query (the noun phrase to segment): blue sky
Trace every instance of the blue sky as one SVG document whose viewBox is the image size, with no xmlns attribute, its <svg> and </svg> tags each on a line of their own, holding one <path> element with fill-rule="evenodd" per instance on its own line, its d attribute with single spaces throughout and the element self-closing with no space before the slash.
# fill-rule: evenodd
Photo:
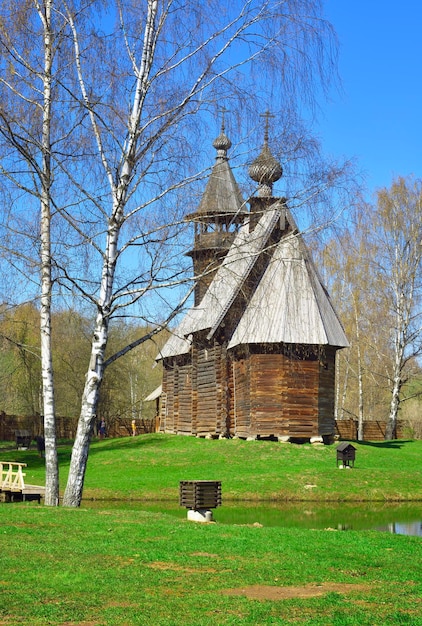
<svg viewBox="0 0 422 626">
<path fill-rule="evenodd" d="M 365 177 L 369 195 L 380 187 L 389 186 L 395 176 L 413 174 L 422 179 L 421 148 L 422 150 L 422 2 L 418 0 L 404 0 L 397 2 L 385 0 L 325 0 L 325 12 L 328 19 L 333 25 L 340 41 L 339 73 L 342 80 L 343 94 L 333 93 L 331 102 L 324 104 L 319 124 L 316 128 L 326 152 L 338 157 L 355 158 L 359 170 Z"/>
</svg>

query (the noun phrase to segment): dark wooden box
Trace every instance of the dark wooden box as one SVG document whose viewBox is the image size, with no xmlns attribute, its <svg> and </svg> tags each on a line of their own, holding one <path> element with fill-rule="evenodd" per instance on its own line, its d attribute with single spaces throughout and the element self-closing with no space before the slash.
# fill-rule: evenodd
<svg viewBox="0 0 422 626">
<path fill-rule="evenodd" d="M 180 497 L 179 501 L 180 505 L 192 510 L 211 509 L 220 506 L 222 501 L 221 494 L 221 481 L 203 481 L 180 481 Z"/>
</svg>

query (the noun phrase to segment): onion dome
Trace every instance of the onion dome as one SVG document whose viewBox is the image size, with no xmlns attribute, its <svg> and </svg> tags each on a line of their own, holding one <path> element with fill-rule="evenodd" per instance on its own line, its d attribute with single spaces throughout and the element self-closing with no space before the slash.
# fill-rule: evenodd
<svg viewBox="0 0 422 626">
<path fill-rule="evenodd" d="M 212 145 L 217 151 L 217 158 L 227 158 L 227 152 L 230 148 L 232 146 L 232 142 L 230 140 L 224 132 L 224 125 L 223 123 L 221 131 L 218 137 L 214 141 Z"/>
<path fill-rule="evenodd" d="M 283 173 L 282 167 L 280 163 L 272 154 L 268 145 L 268 120 L 269 114 L 267 113 L 267 120 L 264 139 L 264 144 L 260 154 L 252 163 L 249 168 L 249 175 L 254 181 L 258 182 L 258 196 L 265 197 L 270 197 L 272 194 L 272 187 L 273 183 L 280 179 Z"/>
</svg>

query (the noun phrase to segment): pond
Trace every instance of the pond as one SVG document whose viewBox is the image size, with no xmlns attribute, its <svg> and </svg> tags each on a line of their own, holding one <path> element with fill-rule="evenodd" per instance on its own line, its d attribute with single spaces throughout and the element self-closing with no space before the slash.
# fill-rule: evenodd
<svg viewBox="0 0 422 626">
<path fill-rule="evenodd" d="M 326 503 L 322 504 L 315 502 L 287 503 L 273 503 L 229 502 L 224 504 L 213 511 L 213 521 L 229 524 L 242 524 L 292 528 L 348 530 L 378 530 L 398 534 L 422 536 L 422 503 Z M 186 519 L 187 511 L 176 502 L 162 501 L 92 501 L 84 500 L 81 505 L 91 508 L 126 508 L 165 513 L 181 519 Z"/>
</svg>

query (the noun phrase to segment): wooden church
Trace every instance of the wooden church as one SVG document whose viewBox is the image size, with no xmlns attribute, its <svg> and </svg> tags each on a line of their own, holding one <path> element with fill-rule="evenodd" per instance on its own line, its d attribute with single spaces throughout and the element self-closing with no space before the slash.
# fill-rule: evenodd
<svg viewBox="0 0 422 626">
<path fill-rule="evenodd" d="M 194 304 L 164 346 L 158 358 L 163 362 L 163 378 L 158 430 L 168 433 L 213 437 L 276 438 L 281 441 L 330 441 L 334 434 L 335 359 L 337 350 L 348 345 L 344 332 L 284 198 L 272 197 L 272 186 L 282 175 L 282 167 L 269 150 L 267 123 L 262 151 L 249 168 L 249 176 L 258 183 L 257 195 L 250 199 L 248 211 L 229 164 L 227 152 L 232 145 L 223 128 L 213 145 L 218 153 L 198 209 L 186 217 L 195 227 L 194 244 L 191 253 L 196 280 Z"/>
</svg>

